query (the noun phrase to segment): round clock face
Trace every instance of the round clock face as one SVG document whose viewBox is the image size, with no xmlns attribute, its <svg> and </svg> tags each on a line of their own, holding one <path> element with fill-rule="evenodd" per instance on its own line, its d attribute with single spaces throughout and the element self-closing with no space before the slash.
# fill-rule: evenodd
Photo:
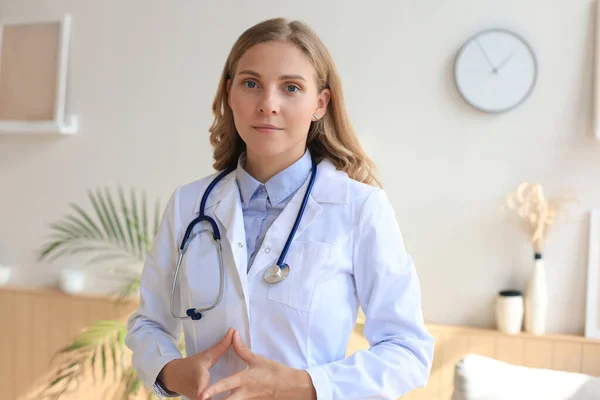
<svg viewBox="0 0 600 400">
<path fill-rule="evenodd" d="M 518 35 L 509 31 L 501 29 L 494 29 L 481 32 L 475 35 L 464 44 L 457 55 L 455 63 L 455 82 L 460 93 L 467 102 L 477 109 L 485 112 L 496 113 L 506 112 L 518 106 L 529 96 L 535 84 L 537 72 L 537 65 L 535 56 L 530 46 Z"/>
</svg>

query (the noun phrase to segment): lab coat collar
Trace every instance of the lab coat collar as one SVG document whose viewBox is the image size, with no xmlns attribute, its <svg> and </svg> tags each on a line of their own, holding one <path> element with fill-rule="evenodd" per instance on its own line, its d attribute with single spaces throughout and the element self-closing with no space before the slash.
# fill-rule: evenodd
<svg viewBox="0 0 600 400">
<path fill-rule="evenodd" d="M 335 166 L 328 159 L 324 159 L 318 164 L 317 177 L 310 197 L 318 203 L 348 204 L 349 200 L 349 179 L 346 173 L 337 170 Z M 235 174 L 232 172 L 224 178 L 211 192 L 207 200 L 206 207 L 208 209 L 220 202 L 224 198 L 237 195 L 231 191 L 238 189 L 235 178 Z M 194 213 L 198 216 L 201 201 L 203 193 L 200 193 L 196 201 L 194 208 Z M 210 178 L 214 178 L 217 174 Z"/>
</svg>

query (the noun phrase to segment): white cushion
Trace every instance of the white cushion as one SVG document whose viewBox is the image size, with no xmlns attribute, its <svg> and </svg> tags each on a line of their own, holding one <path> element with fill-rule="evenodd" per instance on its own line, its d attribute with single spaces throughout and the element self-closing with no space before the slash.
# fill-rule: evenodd
<svg viewBox="0 0 600 400">
<path fill-rule="evenodd" d="M 479 355 L 469 354 L 461 359 L 456 365 L 455 370 L 453 400 L 554 400 L 600 400 L 600 378 L 578 373 L 524 367 L 514 365 Z"/>
</svg>

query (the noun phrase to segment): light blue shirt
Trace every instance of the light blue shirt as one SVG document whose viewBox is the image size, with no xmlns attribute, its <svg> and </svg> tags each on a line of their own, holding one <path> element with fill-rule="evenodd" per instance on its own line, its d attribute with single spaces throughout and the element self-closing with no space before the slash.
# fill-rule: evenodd
<svg viewBox="0 0 600 400">
<path fill-rule="evenodd" d="M 241 196 L 244 225 L 246 234 L 246 240 L 248 259 L 248 271 L 254 260 L 256 252 L 260 247 L 268 229 L 298 190 L 308 178 L 312 167 L 310 152 L 306 150 L 303 156 L 297 161 L 271 178 L 264 184 L 260 183 L 245 170 L 246 154 L 244 153 L 240 156 L 235 174 Z"/>
</svg>

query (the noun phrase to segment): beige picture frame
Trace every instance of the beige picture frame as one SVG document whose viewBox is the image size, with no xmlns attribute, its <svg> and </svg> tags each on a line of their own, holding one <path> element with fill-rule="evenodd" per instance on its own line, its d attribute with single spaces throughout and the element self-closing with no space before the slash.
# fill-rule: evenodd
<svg viewBox="0 0 600 400">
<path fill-rule="evenodd" d="M 65 109 L 69 45 L 71 32 L 71 15 L 66 15 L 60 18 L 36 20 L 0 20 L 0 133 L 10 133 L 14 134 L 31 133 L 72 134 L 77 132 L 78 126 L 76 116 L 66 116 Z"/>
</svg>

